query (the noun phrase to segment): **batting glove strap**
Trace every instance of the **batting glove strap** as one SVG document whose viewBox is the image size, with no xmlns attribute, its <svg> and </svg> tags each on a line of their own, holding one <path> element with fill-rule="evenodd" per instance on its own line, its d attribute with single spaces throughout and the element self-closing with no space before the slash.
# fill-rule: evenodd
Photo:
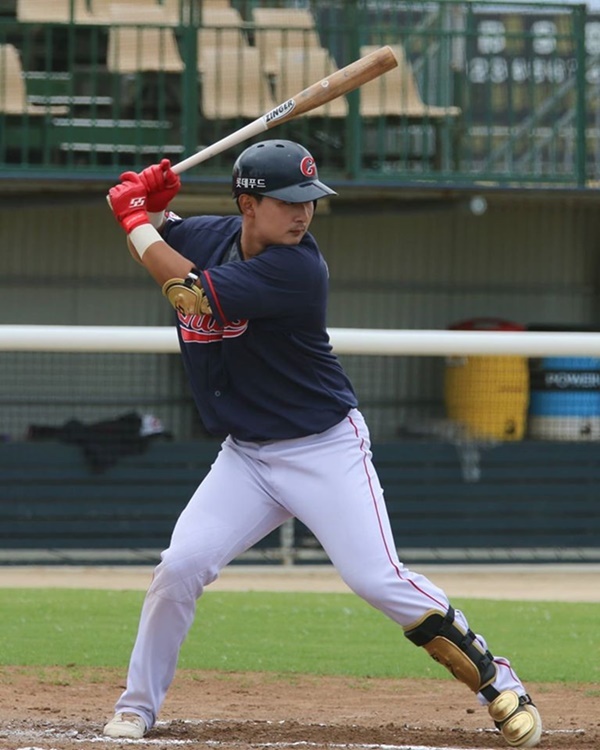
<svg viewBox="0 0 600 750">
<path fill-rule="evenodd" d="M 136 211 L 117 218 L 119 222 L 127 234 L 130 235 L 135 229 L 146 225 L 151 226 L 149 219 L 148 214 L 144 209 L 139 211 Z"/>
<path fill-rule="evenodd" d="M 115 217 L 128 235 L 137 227 L 149 223 L 147 211 L 147 194 L 145 186 L 137 173 L 127 172 L 120 175 L 121 183 L 109 189 L 107 200 Z"/>
</svg>

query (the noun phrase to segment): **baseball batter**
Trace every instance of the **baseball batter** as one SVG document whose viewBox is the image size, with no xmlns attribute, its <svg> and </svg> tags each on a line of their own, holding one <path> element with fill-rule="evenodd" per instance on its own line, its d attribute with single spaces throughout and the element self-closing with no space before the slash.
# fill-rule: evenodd
<svg viewBox="0 0 600 750">
<path fill-rule="evenodd" d="M 326 328 L 328 269 L 309 227 L 319 198 L 336 194 L 319 179 L 314 158 L 303 146 L 286 140 L 267 140 L 250 146 L 238 157 L 233 169 L 233 192 L 240 216 L 180 218 L 166 210 L 181 184 L 167 159 L 138 173 L 126 172 L 108 194 L 112 211 L 127 234 L 130 250 L 158 283 L 173 306 L 183 360 L 201 419 L 210 432 L 224 437 L 219 454 L 176 523 L 168 549 L 163 552 L 144 602 L 125 688 L 103 733 L 114 738 L 140 738 L 153 726 L 175 672 L 179 651 L 193 620 L 198 599 L 224 566 L 293 516 L 312 531 L 349 588 L 398 624 L 412 643 L 423 648 L 478 696 L 509 746 L 534 747 L 542 734 L 539 712 L 506 658 L 491 655 L 483 637 L 472 632 L 463 613 L 453 608 L 444 592 L 424 576 L 408 569 L 398 559 L 380 483 L 371 458 L 369 433 L 349 380 L 331 349 Z"/>
</svg>

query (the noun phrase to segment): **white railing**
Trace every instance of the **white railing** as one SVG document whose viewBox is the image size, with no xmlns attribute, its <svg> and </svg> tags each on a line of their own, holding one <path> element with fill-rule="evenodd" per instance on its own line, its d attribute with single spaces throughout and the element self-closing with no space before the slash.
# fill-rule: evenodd
<svg viewBox="0 0 600 750">
<path fill-rule="evenodd" d="M 331 328 L 329 332 L 334 350 L 339 354 L 440 356 L 449 355 L 520 355 L 532 357 L 549 356 L 600 356 L 600 333 L 574 332 L 416 330 L 415 330 Z M 57 352 L 82 352 L 175 353 L 179 349 L 174 327 L 91 326 L 0 325 L 0 351 Z"/>
</svg>

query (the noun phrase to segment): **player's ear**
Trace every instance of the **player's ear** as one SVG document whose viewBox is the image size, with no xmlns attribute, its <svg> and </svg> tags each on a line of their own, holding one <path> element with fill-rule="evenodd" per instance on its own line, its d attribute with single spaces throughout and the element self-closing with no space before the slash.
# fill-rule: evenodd
<svg viewBox="0 0 600 750">
<path fill-rule="evenodd" d="M 242 215 L 253 217 L 255 213 L 256 200 L 251 194 L 243 193 L 238 198 L 238 207 Z"/>
</svg>

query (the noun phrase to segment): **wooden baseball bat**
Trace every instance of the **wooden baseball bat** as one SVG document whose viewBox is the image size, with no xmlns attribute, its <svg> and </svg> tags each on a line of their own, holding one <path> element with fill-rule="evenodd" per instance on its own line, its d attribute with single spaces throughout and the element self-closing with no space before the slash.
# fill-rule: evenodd
<svg viewBox="0 0 600 750">
<path fill-rule="evenodd" d="M 398 65 L 398 61 L 391 47 L 384 46 L 336 71 L 325 78 L 315 83 L 250 123 L 211 145 L 203 149 L 172 166 L 173 171 L 179 174 L 242 142 L 276 126 L 293 119 L 341 96 L 380 76 Z"/>
</svg>

